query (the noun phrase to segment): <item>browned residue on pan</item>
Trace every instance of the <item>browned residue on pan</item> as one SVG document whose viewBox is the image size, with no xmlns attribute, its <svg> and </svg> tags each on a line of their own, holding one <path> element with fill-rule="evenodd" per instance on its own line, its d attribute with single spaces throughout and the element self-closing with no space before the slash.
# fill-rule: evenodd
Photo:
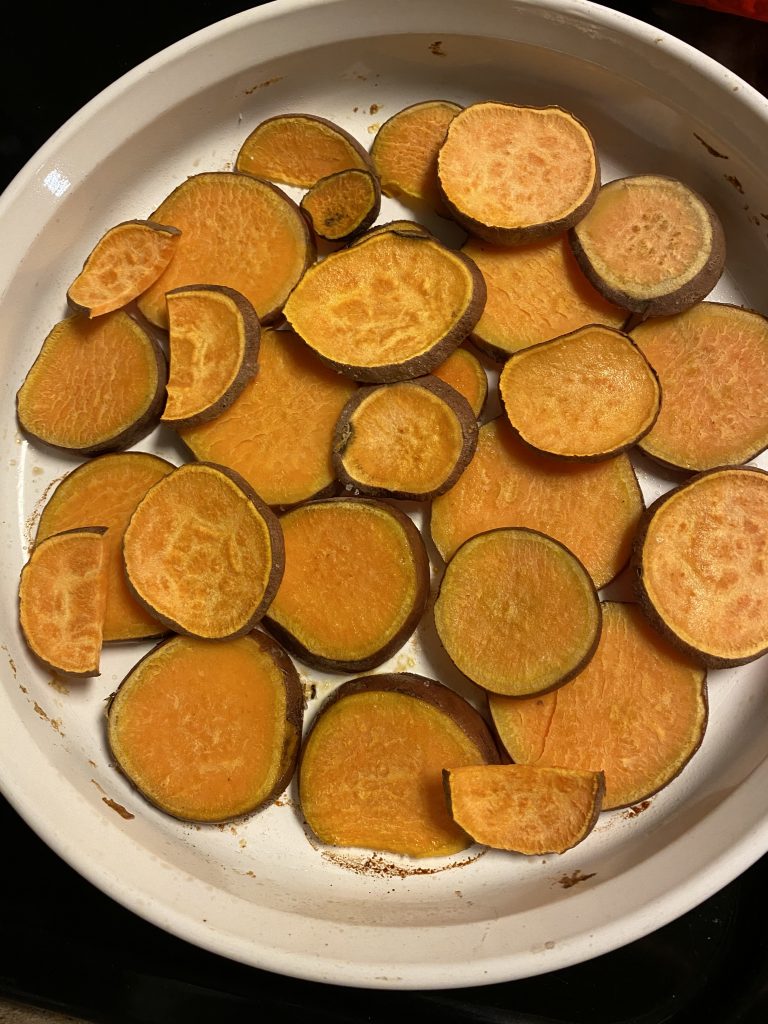
<svg viewBox="0 0 768 1024">
<path fill-rule="evenodd" d="M 570 888 L 581 882 L 585 881 L 595 876 L 595 873 L 584 873 L 577 869 L 570 874 L 563 874 L 557 881 L 557 883 L 566 889 Z"/>
<path fill-rule="evenodd" d="M 124 806 L 112 799 L 105 796 L 101 798 L 105 804 L 117 812 L 120 816 L 126 820 L 130 820 L 136 817 L 135 815 L 127 810 Z"/>
<path fill-rule="evenodd" d="M 704 147 L 712 156 L 721 159 L 728 159 L 727 155 L 720 152 L 713 147 L 694 131 L 693 135 Z"/>
</svg>

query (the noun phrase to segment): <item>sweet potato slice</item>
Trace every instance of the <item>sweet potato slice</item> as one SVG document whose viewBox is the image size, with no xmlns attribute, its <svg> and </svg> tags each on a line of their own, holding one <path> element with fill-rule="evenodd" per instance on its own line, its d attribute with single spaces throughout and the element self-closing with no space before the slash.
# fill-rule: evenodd
<svg viewBox="0 0 768 1024">
<path fill-rule="evenodd" d="M 626 311 L 610 303 L 591 285 L 578 266 L 565 233 L 544 241 L 513 247 L 501 247 L 470 237 L 461 250 L 478 265 L 487 285 L 487 298 L 483 312 L 472 333 L 472 342 L 494 359 L 503 360 L 516 351 L 563 335 L 590 324 L 602 324 L 619 329 L 627 319 Z"/>
<path fill-rule="evenodd" d="M 277 518 L 242 478 L 227 468 L 206 463 L 183 464 L 154 485 L 141 500 L 131 516 L 123 538 L 123 555 L 128 584 L 135 597 L 159 620 L 177 632 L 205 639 L 226 639 L 246 634 L 259 621 L 270 603 L 280 581 L 284 562 L 282 534 Z"/>
<path fill-rule="evenodd" d="M 299 335 L 330 365 L 356 380 L 387 383 L 412 378 L 430 372 L 457 347 L 473 327 L 483 308 L 485 290 L 481 275 L 472 261 L 432 238 L 387 231 L 364 238 L 351 247 L 329 255 L 309 269 L 290 296 L 284 310 L 286 318 Z"/>
<path fill-rule="evenodd" d="M 142 451 L 102 455 L 77 467 L 59 483 L 44 508 L 38 524 L 35 543 L 39 544 L 53 534 L 84 527 L 95 521 L 105 527 L 104 539 L 107 582 L 106 608 L 103 627 L 103 642 L 147 639 L 163 635 L 167 630 L 133 598 L 126 583 L 122 552 L 122 536 L 133 510 L 151 487 L 175 468 L 171 463 L 157 456 Z"/>
<path fill-rule="evenodd" d="M 224 286 L 210 285 L 193 285 L 172 290 L 166 296 L 168 313 L 170 362 L 166 404 L 161 420 L 174 428 L 193 426 L 214 419 L 230 406 L 257 372 L 260 334 L 260 324 L 253 306 L 240 292 Z"/>
<path fill-rule="evenodd" d="M 451 816 L 476 842 L 495 848 L 530 855 L 560 854 L 582 842 L 593 828 L 600 814 L 605 787 L 605 778 L 602 772 L 512 764 L 498 765 L 469 765 L 443 771 L 445 791 Z"/>
<path fill-rule="evenodd" d="M 337 242 L 348 242 L 366 230 L 374 222 L 380 211 L 381 191 L 377 177 L 369 171 L 360 169 L 346 169 L 319 179 L 305 194 L 299 205 L 309 219 L 316 236 L 326 241 Z"/>
<path fill-rule="evenodd" d="M 592 209 L 570 232 L 569 238 L 578 263 L 593 285 L 609 300 L 644 317 L 674 314 L 689 308 L 708 294 L 721 276 L 725 261 L 725 237 L 719 218 L 708 202 L 685 184 L 673 178 L 648 174 L 617 179 L 603 186 Z"/>
<path fill-rule="evenodd" d="M 226 172 L 204 172 L 189 177 L 162 202 L 151 217 L 174 224 L 182 231 L 174 258 L 162 275 L 138 300 L 139 309 L 151 323 L 164 328 L 168 326 L 165 294 L 175 288 L 201 283 L 224 285 L 242 293 L 253 305 L 261 322 L 270 323 L 279 316 L 287 296 L 315 257 L 315 249 L 309 228 L 296 203 L 277 187 L 246 174 Z"/>
<path fill-rule="evenodd" d="M 605 772 L 604 810 L 635 804 L 659 791 L 678 775 L 699 747 L 706 728 L 708 712 L 705 670 L 675 649 L 650 626 L 637 604 L 603 603 L 603 628 L 597 651 L 583 672 L 564 686 L 542 697 L 519 700 L 492 695 L 488 701 L 498 737 L 515 763 Z"/>
<path fill-rule="evenodd" d="M 488 394 L 488 380 L 485 370 L 479 360 L 468 348 L 461 346 L 452 353 L 446 360 L 433 370 L 433 374 L 457 390 L 468 402 L 477 418 L 481 416 Z"/>
<path fill-rule="evenodd" d="M 21 573 L 19 589 L 19 615 L 21 628 L 27 645 L 40 661 L 53 671 L 83 677 L 99 675 L 99 668 L 107 587 L 104 527 L 88 527 L 54 534 L 35 546 Z"/>
<path fill-rule="evenodd" d="M 156 427 L 164 404 L 167 367 L 164 354 L 156 340 L 124 311 L 116 311 L 91 320 L 81 314 L 75 314 L 57 323 L 47 336 L 17 395 L 18 423 L 27 434 L 47 444 L 83 455 L 91 455 L 128 448 Z"/>
<path fill-rule="evenodd" d="M 631 336 L 659 376 L 663 391 L 663 403 L 659 417 L 650 432 L 639 443 L 644 452 L 664 465 L 695 472 L 718 467 L 746 463 L 768 447 L 768 319 L 759 313 L 724 303 L 702 302 L 685 312 L 669 318 L 654 318 L 632 330 Z"/>
<path fill-rule="evenodd" d="M 443 100 L 428 100 L 411 105 L 399 111 L 381 125 L 372 143 L 370 154 L 380 178 L 382 190 L 385 195 L 405 201 L 423 202 L 434 208 L 442 207 L 437 180 L 437 155 L 450 123 L 463 107 L 452 102 Z"/>
<path fill-rule="evenodd" d="M 433 237 L 432 233 L 426 227 L 415 221 L 404 219 L 398 219 L 374 226 L 370 228 L 356 241 L 360 241 L 373 235 L 392 231 L 422 237 Z"/>
<path fill-rule="evenodd" d="M 499 754 L 491 734 L 481 715 L 462 697 L 439 682 L 407 673 L 366 676 L 344 683 L 323 703 L 304 741 L 299 764 L 300 805 L 310 830 L 324 843 L 335 846 L 358 847 L 422 858 L 450 855 L 472 845 L 468 835 L 453 822 L 448 812 L 442 788 L 442 770 L 470 764 L 498 762 Z"/>
<path fill-rule="evenodd" d="M 434 376 L 428 375 L 411 381 L 361 388 L 348 401 L 336 425 L 333 452 L 334 464 L 338 478 L 348 491 L 413 500 L 427 500 L 448 490 L 460 476 L 475 451 L 478 431 L 477 421 L 469 404 L 456 390 Z"/>
<path fill-rule="evenodd" d="M 354 382 L 332 370 L 292 331 L 267 330 L 261 335 L 258 376 L 248 383 L 236 402 L 213 421 L 180 430 L 180 435 L 197 459 L 227 466 L 240 474 L 269 505 L 283 508 L 328 493 L 335 485 L 335 474 L 332 462 L 332 439 L 335 425 L 347 401 L 358 388 Z"/>
<path fill-rule="evenodd" d="M 507 417 L 515 431 L 522 440 L 538 450 L 564 458 L 581 459 L 602 459 L 626 450 L 647 434 L 659 414 L 661 394 L 658 378 L 644 356 L 628 336 L 611 328 L 596 325 L 583 328 L 557 339 L 524 349 L 509 358 L 500 375 L 499 390 Z"/>
<path fill-rule="evenodd" d="M 180 234 L 177 228 L 148 220 L 131 220 L 115 225 L 104 234 L 89 255 L 81 271 L 67 291 L 67 299 L 73 311 L 91 317 L 99 316 L 123 307 L 143 293 L 164 271 L 174 255 Z"/>
<path fill-rule="evenodd" d="M 454 664 L 471 680 L 488 691 L 523 698 L 553 690 L 581 671 L 593 655 L 600 635 L 601 611 L 595 587 L 585 568 L 567 548 L 549 536 L 524 528 L 498 528 L 469 539 L 455 552 L 445 571 L 434 607 L 435 626 L 441 642 Z"/>
<path fill-rule="evenodd" d="M 640 601 L 655 626 L 670 640 L 701 663 L 715 669 L 749 663 L 768 651 L 768 578 L 764 569 L 768 555 L 768 472 L 752 467 L 727 468 L 705 471 L 661 496 L 648 508 L 639 527 L 632 559 Z"/>
<path fill-rule="evenodd" d="M 524 526 L 549 534 L 570 549 L 587 569 L 599 589 L 613 579 L 629 560 L 633 538 L 644 507 L 642 496 L 631 462 L 625 453 L 599 462 L 560 461 L 534 451 L 518 440 L 504 416 L 480 427 L 476 452 L 467 468 L 452 489 L 432 502 L 430 534 L 444 560 L 448 560 L 464 540 L 495 527 Z"/>
<path fill-rule="evenodd" d="M 241 146 L 236 159 L 236 170 L 273 181 L 309 189 L 320 179 L 336 172 L 352 168 L 372 170 L 372 163 L 368 154 L 352 135 L 330 120 L 308 113 L 287 113 L 264 119 L 247 137 Z"/>
<path fill-rule="evenodd" d="M 285 541 L 285 574 L 264 623 L 292 655 L 312 666 L 339 672 L 365 671 L 383 663 L 403 645 L 415 629 L 423 613 L 429 590 L 429 571 L 427 555 L 421 535 L 409 517 L 396 508 L 373 499 L 341 498 L 309 502 L 287 512 L 280 519 Z"/>
<path fill-rule="evenodd" d="M 557 106 L 535 107 L 490 101 L 471 104 L 453 117 L 438 153 L 438 181 L 442 197 L 452 216 L 472 234 L 498 245 L 512 245 L 539 240 L 564 232 L 581 220 L 592 206 L 600 187 L 600 166 L 593 140 L 585 125 L 570 112 Z"/>
<path fill-rule="evenodd" d="M 266 806 L 283 791 L 293 775 L 299 750 L 303 716 L 301 683 L 290 659 L 276 642 L 258 630 L 245 636 L 216 643 L 189 637 L 174 637 L 158 645 L 135 666 L 109 700 L 107 724 L 108 743 L 117 766 L 147 800 L 172 817 L 198 822 L 222 822 L 250 814 Z"/>
</svg>

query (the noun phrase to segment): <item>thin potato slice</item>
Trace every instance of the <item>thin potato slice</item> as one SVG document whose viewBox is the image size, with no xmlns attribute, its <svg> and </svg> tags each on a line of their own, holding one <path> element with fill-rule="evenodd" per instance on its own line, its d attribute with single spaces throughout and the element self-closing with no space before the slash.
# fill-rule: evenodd
<svg viewBox="0 0 768 1024">
<path fill-rule="evenodd" d="M 605 786 L 604 774 L 600 772 L 511 764 L 498 765 L 470 765 L 443 771 L 445 790 L 451 816 L 475 841 L 494 848 L 530 855 L 562 854 L 584 840 L 594 827 L 600 814 Z"/>
<path fill-rule="evenodd" d="M 523 441 L 541 451 L 564 458 L 581 459 L 602 459 L 626 450 L 646 435 L 656 421 L 661 403 L 661 390 L 655 373 L 641 352 L 627 335 L 613 329 L 596 325 L 583 328 L 563 337 L 522 350 L 509 358 L 500 375 L 499 389 L 506 414 L 514 430 Z"/>
<path fill-rule="evenodd" d="M 633 560 L 639 599 L 654 625 L 681 650 L 708 667 L 721 668 L 749 663 L 768 651 L 768 574 L 764 571 L 768 556 L 768 472 L 752 467 L 707 470 L 661 496 L 648 508 L 638 529 Z"/>
<path fill-rule="evenodd" d="M 35 546 L 21 573 L 19 589 L 19 620 L 26 643 L 40 661 L 55 672 L 84 677 L 98 676 L 107 590 L 104 527 L 87 527 L 54 534 Z"/>
<path fill-rule="evenodd" d="M 476 454 L 452 489 L 432 502 L 430 533 L 442 557 L 447 561 L 461 544 L 470 537 L 498 527 L 525 526 L 554 537 L 575 554 L 589 572 L 598 588 L 606 585 L 624 568 L 630 557 L 632 542 L 643 508 L 642 494 L 631 463 L 626 453 L 596 463 L 559 460 L 537 453 L 518 440 L 504 416 L 480 427 Z"/>
<path fill-rule="evenodd" d="M 358 169 L 347 169 L 322 178 L 307 191 L 301 201 L 300 207 L 309 218 L 316 237 L 333 242 L 348 242 L 362 233 L 374 222 L 380 211 L 381 192 L 378 180 L 370 171 Z"/>
<path fill-rule="evenodd" d="M 232 404 L 257 372 L 260 334 L 260 324 L 253 306 L 241 293 L 225 286 L 197 285 L 172 290 L 166 297 L 168 311 L 170 362 L 166 404 L 161 421 L 176 428 L 193 426 L 214 419 Z"/>
<path fill-rule="evenodd" d="M 240 638 L 215 643 L 188 637 L 175 637 L 156 646 L 132 670 L 109 700 L 106 737 L 117 766 L 147 800 L 172 817 L 198 822 L 225 822 L 264 808 L 284 790 L 294 772 L 300 744 L 303 715 L 301 683 L 289 657 L 271 638 L 257 631 Z"/>
<path fill-rule="evenodd" d="M 476 418 L 480 417 L 484 408 L 488 394 L 488 379 L 484 368 L 477 357 L 466 347 L 460 346 L 446 360 L 433 370 L 433 374 L 457 390 L 468 402 Z"/>
<path fill-rule="evenodd" d="M 523 764 L 605 772 L 604 810 L 635 804 L 659 791 L 680 773 L 700 746 L 706 727 L 708 711 L 705 671 L 688 657 L 680 653 L 650 627 L 638 605 L 607 602 L 603 604 L 603 628 L 597 651 L 583 672 L 560 689 L 541 697 L 521 700 L 492 695 L 489 704 L 498 737 L 514 762 Z"/>
<path fill-rule="evenodd" d="M 601 612 L 596 590 L 585 568 L 566 547 L 544 534 L 524 528 L 500 528 L 469 539 L 455 552 L 445 571 L 434 608 L 434 619 L 438 636 L 449 657 L 464 675 L 487 691 L 520 698 L 543 693 L 560 686 L 582 670 L 593 655 L 600 635 Z"/>
<path fill-rule="evenodd" d="M 282 577 L 284 554 L 282 535 L 277 518 L 241 477 L 226 468 L 205 463 L 184 464 L 154 485 L 135 508 L 124 534 L 123 553 L 127 582 L 134 595 L 156 618 L 177 632 L 206 639 L 225 639 L 243 635 L 252 629 L 267 609 Z"/>
<path fill-rule="evenodd" d="M 438 180 L 442 197 L 453 217 L 471 233 L 495 244 L 510 245 L 539 240 L 564 232 L 582 219 L 596 198 L 600 185 L 600 165 L 592 137 L 583 123 L 571 113 L 557 106 L 533 107 L 497 102 L 480 102 L 469 105 L 452 119 L 438 154 Z"/>
<path fill-rule="evenodd" d="M 373 235 L 392 231 L 407 234 L 415 235 L 421 237 L 434 237 L 428 229 L 419 223 L 415 221 L 404 219 L 398 219 L 374 226 L 368 229 L 360 238 L 354 241 L 361 241 Z"/>
<path fill-rule="evenodd" d="M 202 283 L 228 286 L 241 293 L 250 301 L 263 324 L 278 319 L 287 296 L 316 256 L 309 228 L 296 203 L 277 187 L 246 174 L 227 172 L 205 172 L 188 177 L 161 204 L 151 217 L 175 224 L 182 232 L 174 258 L 164 273 L 138 300 L 139 309 L 151 323 L 164 328 L 168 326 L 165 294 L 178 287 Z"/>
<path fill-rule="evenodd" d="M 465 699 L 439 682 L 407 673 L 366 676 L 342 684 L 322 705 L 303 744 L 299 767 L 300 806 L 310 829 L 323 842 L 333 846 L 369 848 L 418 858 L 443 856 L 459 852 L 472 844 L 468 836 L 453 822 L 447 810 L 442 787 L 442 768 L 498 762 L 498 750 L 483 718 Z"/>
<path fill-rule="evenodd" d="M 316 353 L 333 367 L 356 380 L 375 383 L 387 383 L 412 378 L 430 372 L 457 347 L 473 327 L 482 310 L 486 291 L 480 274 L 470 260 L 430 237 L 425 238 L 388 231 L 367 236 L 349 248 L 329 255 L 307 271 L 288 299 L 284 312 L 289 323 Z"/>
<path fill-rule="evenodd" d="M 674 314 L 689 308 L 708 294 L 721 276 L 725 262 L 725 237 L 719 218 L 706 200 L 682 182 L 662 175 L 638 175 L 615 180 L 603 186 L 591 210 L 571 231 L 569 237 L 577 261 L 593 285 L 609 300 L 644 317 Z"/>
<path fill-rule="evenodd" d="M 87 258 L 82 270 L 67 290 L 67 299 L 73 311 L 91 317 L 99 316 L 123 307 L 143 293 L 164 271 L 173 257 L 181 234 L 177 228 L 148 220 L 131 220 L 115 225 L 104 234 Z"/>
<path fill-rule="evenodd" d="M 669 318 L 655 318 L 635 328 L 630 336 L 657 373 L 663 390 L 663 403 L 659 417 L 650 432 L 639 443 L 644 452 L 664 465 L 695 472 L 718 467 L 746 463 L 768 447 L 768 319 L 759 313 L 729 304 L 702 302 L 685 312 Z"/>
<path fill-rule="evenodd" d="M 423 614 L 429 591 L 429 564 L 423 540 L 412 520 L 398 509 L 373 499 L 339 498 L 309 502 L 285 513 L 280 519 L 285 541 L 285 574 L 265 620 L 267 625 L 291 654 L 310 665 L 332 671 L 365 671 L 382 663 L 398 651 L 414 631 Z"/>
</svg>

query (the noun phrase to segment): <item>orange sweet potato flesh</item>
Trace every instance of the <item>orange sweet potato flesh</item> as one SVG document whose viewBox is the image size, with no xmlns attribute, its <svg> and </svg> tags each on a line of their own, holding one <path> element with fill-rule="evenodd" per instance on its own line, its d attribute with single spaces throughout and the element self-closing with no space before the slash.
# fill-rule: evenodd
<svg viewBox="0 0 768 1024">
<path fill-rule="evenodd" d="M 182 231 L 174 258 L 162 275 L 138 300 L 139 309 L 151 323 L 164 328 L 168 326 L 165 296 L 169 290 L 193 284 L 211 284 L 224 285 L 242 293 L 253 305 L 262 324 L 278 318 L 288 294 L 314 259 L 315 251 L 309 228 L 296 203 L 277 187 L 248 175 L 228 172 L 204 172 L 187 178 L 161 204 L 151 217 L 176 225 Z"/>
<path fill-rule="evenodd" d="M 626 320 L 627 311 L 607 301 L 586 278 L 576 262 L 565 233 L 544 241 L 513 247 L 502 247 L 470 237 L 461 250 L 479 266 L 487 287 L 487 297 L 484 310 L 472 333 L 472 341 L 493 358 L 504 360 L 515 351 L 564 335 L 589 324 L 602 324 L 619 329 Z"/>
<path fill-rule="evenodd" d="M 107 589 L 104 531 L 102 527 L 89 527 L 55 534 L 35 546 L 21 573 L 19 589 L 19 615 L 21 628 L 28 646 L 41 662 L 54 671 L 82 677 L 99 675 L 99 667 Z"/>
<path fill-rule="evenodd" d="M 662 495 L 649 507 L 639 527 L 632 559 L 639 599 L 654 625 L 691 657 L 710 667 L 720 668 L 749 663 L 768 651 L 768 580 L 763 569 L 768 552 L 768 472 L 752 467 L 729 468 L 708 470 Z"/>
<path fill-rule="evenodd" d="M 236 169 L 261 178 L 309 189 L 321 178 L 349 168 L 372 169 L 370 157 L 357 140 L 337 124 L 315 115 L 302 113 L 285 113 L 262 121 L 243 142 L 237 156 Z"/>
<path fill-rule="evenodd" d="M 405 673 L 362 677 L 341 685 L 320 709 L 304 742 L 299 765 L 300 806 L 311 830 L 324 843 L 335 846 L 368 848 L 419 858 L 451 855 L 468 847 L 472 840 L 449 818 L 442 787 L 441 769 L 498 761 L 498 751 L 482 717 L 465 699 L 436 681 Z"/>
<path fill-rule="evenodd" d="M 123 537 L 123 555 L 128 585 L 135 597 L 160 621 L 177 632 L 206 639 L 225 639 L 243 635 L 252 629 L 267 609 L 281 579 L 284 557 L 281 531 L 276 517 L 249 486 L 232 471 L 206 463 L 192 463 L 177 468 L 150 489 L 133 512 Z"/>
<path fill-rule="evenodd" d="M 374 499 L 342 498 L 312 501 L 289 511 L 280 517 L 285 543 L 285 573 L 265 620 L 266 626 L 295 657 L 311 665 L 333 671 L 364 671 L 383 663 L 403 645 L 421 620 L 429 590 L 428 560 L 423 541 L 411 519 L 400 510 Z"/>
<path fill-rule="evenodd" d="M 450 385 L 467 400 L 475 415 L 479 418 L 484 408 L 488 393 L 488 380 L 485 370 L 479 360 L 468 348 L 461 346 L 433 371 L 434 375 Z"/>
<path fill-rule="evenodd" d="M 122 553 L 122 536 L 133 510 L 149 489 L 174 469 L 173 465 L 160 457 L 144 452 L 103 454 L 77 467 L 59 483 L 44 508 L 38 524 L 35 543 L 39 544 L 53 534 L 84 527 L 95 521 L 105 527 L 104 540 L 107 581 L 106 607 L 103 626 L 103 642 L 145 639 L 162 635 L 167 630 L 138 603 L 130 593 L 125 578 Z"/>
<path fill-rule="evenodd" d="M 498 765 L 470 765 L 443 771 L 444 783 L 451 816 L 475 841 L 496 849 L 506 850 L 531 856 L 563 853 L 584 840 L 596 823 L 602 806 L 605 783 L 603 772 L 512 764 Z"/>
<path fill-rule="evenodd" d="M 614 180 L 602 187 L 593 208 L 570 232 L 570 242 L 580 266 L 593 285 L 609 300 L 644 317 L 674 314 L 689 308 L 706 296 L 720 278 L 725 262 L 725 241 L 723 229 L 715 212 L 703 197 L 678 180 L 663 175 L 639 175 Z"/>
<path fill-rule="evenodd" d="M 578 459 L 602 459 L 626 450 L 647 434 L 659 414 L 661 394 L 658 378 L 644 356 L 628 336 L 611 328 L 596 325 L 583 328 L 563 337 L 522 350 L 509 358 L 500 375 L 499 390 L 507 417 L 519 437 L 534 448 L 560 457 Z"/>
<path fill-rule="evenodd" d="M 241 293 L 223 286 L 201 285 L 175 289 L 166 295 L 169 323 L 170 363 L 166 405 L 161 420 L 174 427 L 192 426 L 215 418 L 230 406 L 256 374 L 260 335 L 260 324 L 253 306 Z"/>
<path fill-rule="evenodd" d="M 582 673 L 562 687 L 541 697 L 518 700 L 492 695 L 489 703 L 498 737 L 515 763 L 605 772 L 604 810 L 634 804 L 661 790 L 681 771 L 701 744 L 708 716 L 705 671 L 662 638 L 649 624 L 638 605 L 608 602 L 603 604 L 603 628 L 596 654 Z"/>
<path fill-rule="evenodd" d="M 261 335 L 258 376 L 248 383 L 236 401 L 213 421 L 179 430 L 180 436 L 197 459 L 227 466 L 243 477 L 268 505 L 284 508 L 323 494 L 333 488 L 335 476 L 332 460 L 332 438 L 335 425 L 347 401 L 358 388 L 353 381 L 329 368 L 294 332 L 267 330 Z"/>
<path fill-rule="evenodd" d="M 629 560 L 634 535 L 644 508 L 642 496 L 631 462 L 625 453 L 596 463 L 557 460 L 534 451 L 517 439 L 505 417 L 499 417 L 480 428 L 475 455 L 453 488 L 432 502 L 430 534 L 444 560 L 448 560 L 464 540 L 488 530 L 505 526 L 525 526 L 550 535 L 571 550 L 587 569 L 599 589 L 615 578 Z"/>
<path fill-rule="evenodd" d="M 300 744 L 303 713 L 301 683 L 289 658 L 271 638 L 258 631 L 239 638 L 216 643 L 188 637 L 175 637 L 158 645 L 136 665 L 109 700 L 107 732 L 109 746 L 117 765 L 148 801 L 175 818 L 199 822 L 223 822 L 260 810 L 283 791 L 294 771 Z"/>
<path fill-rule="evenodd" d="M 329 255 L 305 273 L 285 305 L 285 316 L 293 328 L 327 363 L 354 379 L 374 383 L 406 380 L 432 371 L 462 342 L 477 321 L 484 303 L 485 289 L 480 273 L 470 260 L 430 237 L 420 237 L 389 231 L 367 236 L 351 247 Z"/>
<path fill-rule="evenodd" d="M 17 414 L 21 428 L 31 436 L 52 446 L 87 455 L 126 448 L 145 436 L 157 423 L 165 400 L 166 362 L 159 344 L 133 319 L 121 310 L 90 320 L 82 314 L 75 314 L 57 323 L 47 336 L 17 395 Z"/>
<path fill-rule="evenodd" d="M 581 563 L 562 544 L 543 534 L 523 528 L 502 528 L 483 533 L 466 541 L 453 556 L 443 576 L 434 609 L 435 624 L 440 641 L 454 664 L 473 682 L 491 692 L 519 698 L 546 692 L 566 682 L 584 668 L 594 653 L 600 635 L 601 611 L 594 584 Z"/>
<path fill-rule="evenodd" d="M 89 317 L 99 316 L 125 306 L 145 291 L 164 271 L 173 257 L 181 233 L 174 227 L 147 220 L 132 220 L 115 225 L 104 234 L 88 257 L 82 270 L 66 292 L 70 308 Z"/>
<path fill-rule="evenodd" d="M 438 154 L 438 181 L 443 200 L 454 218 L 474 235 L 497 244 L 511 245 L 534 241 L 562 233 L 583 218 L 594 201 L 600 186 L 600 165 L 594 143 L 585 125 L 573 114 L 557 106 L 531 107 L 491 101 L 471 104 L 453 118 Z"/>
<path fill-rule="evenodd" d="M 334 242 L 347 242 L 364 232 L 378 216 L 381 202 L 381 192 L 377 177 L 367 170 L 349 169 L 326 176 L 315 183 L 302 198 L 300 206 L 310 220 L 314 232 L 319 238 Z"/>
<path fill-rule="evenodd" d="M 739 465 L 751 460 L 768 446 L 768 319 L 759 313 L 725 303 L 701 302 L 689 310 L 672 317 L 652 318 L 634 329 L 630 336 L 658 374 L 663 391 L 663 402 L 659 417 L 650 432 L 639 443 L 645 453 L 665 465 L 693 472 L 729 465 Z"/>
</svg>

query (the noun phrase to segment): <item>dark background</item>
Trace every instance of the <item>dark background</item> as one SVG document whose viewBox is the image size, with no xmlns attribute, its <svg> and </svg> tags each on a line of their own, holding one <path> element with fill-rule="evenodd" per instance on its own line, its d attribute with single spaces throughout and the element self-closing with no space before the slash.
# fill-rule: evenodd
<svg viewBox="0 0 768 1024">
<path fill-rule="evenodd" d="M 535 1024 L 762 1024 L 768 1023 L 768 857 L 697 909 L 642 940 L 576 967 L 531 979 L 477 988 L 431 992 L 379 992 L 302 982 L 249 968 L 200 950 L 152 926 L 104 896 L 52 853 L 0 797 L 0 831 L 5 869 L 0 875 L 0 996 L 110 1024 L 191 1024 L 232 1019 L 237 1015 L 318 1022 L 385 1022 L 410 1017 L 447 1024 L 466 1021 Z M 3 189 L 52 132 L 106 86 L 151 55 L 196 30 L 256 4 L 189 2 L 182 7 L 157 5 L 20 7 L 4 20 L 0 46 L 0 185 Z M 768 96 L 768 23 L 670 1 L 654 3 L 607 3 L 687 41 L 717 59 Z"/>
</svg>

